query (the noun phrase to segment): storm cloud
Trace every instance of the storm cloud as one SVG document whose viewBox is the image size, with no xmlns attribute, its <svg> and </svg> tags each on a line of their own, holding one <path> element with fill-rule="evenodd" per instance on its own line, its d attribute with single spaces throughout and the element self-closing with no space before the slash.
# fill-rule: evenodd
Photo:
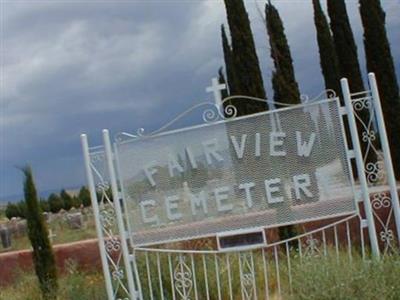
<svg viewBox="0 0 400 300">
<path fill-rule="evenodd" d="M 1 43 L 2 51 L 1 70 L 2 74 L 1 101 L 0 198 L 22 192 L 22 174 L 16 167 L 28 163 L 32 165 L 39 190 L 58 189 L 85 184 L 79 139 L 80 132 L 88 133 L 91 146 L 101 143 L 101 128 L 109 128 L 113 134 L 120 131 L 134 131 L 141 126 L 149 130 L 156 129 L 190 106 L 213 97 L 204 91 L 223 63 L 220 41 L 220 26 L 226 19 L 223 1 L 209 1 L 87 1 L 83 2 L 25 1 L 1 2 Z M 279 1 L 274 1 L 283 19 L 295 64 L 296 74 L 302 93 L 315 95 L 324 89 L 321 75 L 313 22 L 311 1 Z M 273 96 L 270 84 L 272 63 L 269 57 L 268 42 L 263 20 L 263 1 L 246 1 L 269 99 Z M 387 14 L 387 27 L 398 74 L 400 53 L 400 7 L 396 1 L 382 1 Z M 365 63 L 362 42 L 362 32 L 357 1 L 349 1 L 348 9 L 358 46 L 360 61 L 365 73 Z"/>
</svg>

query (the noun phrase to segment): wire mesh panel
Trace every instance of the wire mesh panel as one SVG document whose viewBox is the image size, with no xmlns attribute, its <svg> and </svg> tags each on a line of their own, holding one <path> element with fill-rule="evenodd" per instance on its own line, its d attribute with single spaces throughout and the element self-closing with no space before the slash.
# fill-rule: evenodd
<svg viewBox="0 0 400 300">
<path fill-rule="evenodd" d="M 116 150 L 119 163 L 119 174 L 127 209 L 133 241 L 136 245 L 142 245 L 214 235 L 219 232 L 280 225 L 347 214 L 356 211 L 338 103 L 337 98 L 310 104 L 228 120 L 150 136 L 132 139 L 117 143 Z"/>
</svg>

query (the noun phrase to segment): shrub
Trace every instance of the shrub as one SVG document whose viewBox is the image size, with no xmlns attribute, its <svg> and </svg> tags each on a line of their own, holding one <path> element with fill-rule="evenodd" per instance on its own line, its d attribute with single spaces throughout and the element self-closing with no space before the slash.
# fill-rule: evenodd
<svg viewBox="0 0 400 300">
<path fill-rule="evenodd" d="M 67 211 L 68 211 L 72 208 L 73 204 L 73 200 L 71 196 L 63 189 L 62 191 L 61 189 L 60 195 L 63 205 L 63 209 Z"/>
<path fill-rule="evenodd" d="M 14 217 L 19 217 L 19 213 L 18 206 L 16 204 L 12 203 L 8 203 L 5 212 L 5 214 L 8 219 L 12 219 Z"/>
<path fill-rule="evenodd" d="M 49 197 L 48 200 L 49 208 L 52 213 L 56 213 L 60 211 L 63 207 L 63 204 L 61 198 L 56 194 L 52 193 Z"/>
<path fill-rule="evenodd" d="M 78 196 L 80 200 L 85 207 L 91 206 L 91 202 L 90 193 L 88 189 L 84 186 L 82 186 L 79 192 L 79 194 Z"/>
</svg>

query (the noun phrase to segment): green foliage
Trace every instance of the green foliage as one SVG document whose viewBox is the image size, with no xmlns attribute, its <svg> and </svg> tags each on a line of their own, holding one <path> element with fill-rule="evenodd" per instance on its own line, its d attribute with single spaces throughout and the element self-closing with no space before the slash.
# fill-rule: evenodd
<svg viewBox="0 0 400 300">
<path fill-rule="evenodd" d="M 22 218 L 26 218 L 27 214 L 27 206 L 25 202 L 23 201 L 21 201 L 17 203 L 18 210 L 19 212 L 19 216 Z"/>
<path fill-rule="evenodd" d="M 300 94 L 298 85 L 295 77 L 292 58 L 283 25 L 282 21 L 276 8 L 271 3 L 267 3 L 265 9 L 267 33 L 268 31 L 271 54 L 271 58 L 273 59 L 275 70 L 272 75 L 272 83 L 274 91 L 274 100 L 280 102 L 291 104 L 296 104 L 300 103 Z"/>
<path fill-rule="evenodd" d="M 50 206 L 47 200 L 45 199 L 40 199 L 40 206 L 42 211 L 45 212 L 50 212 Z"/>
<path fill-rule="evenodd" d="M 375 73 L 379 89 L 383 111 L 385 119 L 387 133 L 391 147 L 391 154 L 395 171 L 396 178 L 400 179 L 400 104 L 399 87 L 397 82 L 393 60 L 385 26 L 385 14 L 382 8 L 379 0 L 360 0 L 360 12 L 364 30 L 364 41 L 367 66 L 368 71 Z"/>
<path fill-rule="evenodd" d="M 333 39 L 329 26 L 328 22 L 320 4 L 320 0 L 313 0 L 314 14 L 314 21 L 316 29 L 320 60 L 321 70 L 324 78 L 325 84 L 326 89 L 331 89 L 335 91 L 337 95 L 341 95 L 340 78 L 340 74 L 338 60 Z"/>
<path fill-rule="evenodd" d="M 20 217 L 18 206 L 17 204 L 12 203 L 8 203 L 6 207 L 5 214 L 8 219 L 10 219 L 14 217 Z"/>
<path fill-rule="evenodd" d="M 237 80 L 238 80 L 235 73 L 235 65 L 234 65 L 232 49 L 229 43 L 226 33 L 224 25 L 221 25 L 221 35 L 223 51 L 224 59 L 225 63 L 225 67 L 227 78 L 227 82 L 229 89 L 229 94 L 232 95 L 237 95 L 238 93 L 237 89 L 238 85 Z"/>
<path fill-rule="evenodd" d="M 333 35 L 334 44 L 338 58 L 340 71 L 340 77 L 346 77 L 348 78 L 351 91 L 356 92 L 363 91 L 364 87 L 357 54 L 357 48 L 347 13 L 345 1 L 343 0 L 327 0 L 328 8 L 328 12 L 330 19 L 330 25 Z"/>
<path fill-rule="evenodd" d="M 225 62 L 232 60 L 236 79 L 232 89 L 231 94 L 251 96 L 266 99 L 266 95 L 260 68 L 253 37 L 251 30 L 250 23 L 243 0 L 224 0 L 226 9 L 228 22 L 231 36 L 231 58 L 226 57 Z M 267 110 L 266 103 L 250 103 L 242 100 L 234 104 L 238 110 L 238 115 L 244 115 Z M 229 74 L 229 69 L 232 64 L 228 63 L 226 67 Z M 231 88 L 232 82 L 229 82 L 231 79 L 228 74 L 228 80 Z M 223 43 L 225 43 L 223 37 Z"/>
<path fill-rule="evenodd" d="M 274 100 L 280 102 L 291 104 L 296 104 L 300 103 L 300 94 L 297 82 L 295 78 L 294 70 L 290 50 L 284 30 L 283 24 L 278 12 L 274 6 L 270 3 L 267 3 L 265 8 L 267 32 L 268 32 L 271 51 L 271 57 L 274 62 L 275 70 L 272 75 L 272 84 L 274 91 Z M 294 226 L 286 226 L 280 227 L 279 231 L 280 239 L 283 240 L 292 237 L 296 235 L 296 231 Z"/>
<path fill-rule="evenodd" d="M 80 207 L 82 204 L 82 202 L 80 198 L 76 196 L 73 196 L 72 199 L 72 206 L 76 208 L 80 208 Z"/>
<path fill-rule="evenodd" d="M 330 27 L 332 31 L 335 48 L 337 55 L 339 64 L 340 76 L 341 78 L 346 77 L 348 80 L 351 92 L 356 92 L 365 91 L 357 53 L 357 49 L 346 8 L 345 0 L 327 0 L 328 8 L 328 12 L 330 19 Z M 368 143 L 361 143 L 362 152 L 367 154 L 366 158 L 366 162 L 376 162 L 376 155 L 374 151 L 368 151 L 369 146 Z M 357 113 L 364 124 L 368 124 L 370 116 L 368 110 L 362 110 Z M 362 133 L 364 130 L 360 122 L 357 121 L 360 141 L 363 141 Z M 356 169 L 353 164 L 353 173 L 357 176 Z"/>
<path fill-rule="evenodd" d="M 63 205 L 63 209 L 67 211 L 68 211 L 72 208 L 73 204 L 73 200 L 71 196 L 63 189 L 62 189 L 60 193 L 60 197 L 62 201 Z"/>
<path fill-rule="evenodd" d="M 23 168 L 23 171 L 25 176 L 24 189 L 25 202 L 27 207 L 27 218 L 28 234 L 33 250 L 33 260 L 36 274 L 38 278 L 42 295 L 44 299 L 55 299 L 56 297 L 58 287 L 55 260 L 48 236 L 48 230 L 40 207 L 36 189 L 30 167 Z"/>
<path fill-rule="evenodd" d="M 91 202 L 90 193 L 88 189 L 84 186 L 82 186 L 79 192 L 78 196 L 83 205 L 84 206 L 86 207 L 91 206 Z"/>
<path fill-rule="evenodd" d="M 58 294 L 58 298 L 53 299 L 66 300 L 106 300 L 107 298 L 105 288 L 104 280 L 101 272 L 93 273 L 95 272 L 81 272 L 74 269 L 68 268 L 68 272 L 59 279 L 60 286 Z M 25 300 L 36 300 L 41 299 L 40 291 L 33 275 L 29 273 L 20 273 L 18 279 L 13 285 L 0 288 L 0 299 Z"/>
<path fill-rule="evenodd" d="M 279 262 L 279 269 L 276 268 L 274 254 L 266 249 L 264 254 L 260 251 L 253 251 L 251 260 L 254 264 L 255 288 L 259 299 L 265 299 L 266 291 L 265 287 L 264 272 L 268 275 L 268 293 L 270 299 L 336 299 L 365 299 L 369 300 L 378 299 L 400 299 L 400 291 L 397 287 L 400 274 L 400 263 L 399 256 L 387 257 L 380 261 L 363 260 L 362 257 L 354 253 L 350 262 L 347 250 L 336 254 L 334 249 L 328 247 L 326 256 L 322 256 L 321 253 L 311 256 L 302 256 L 301 260 L 296 249 L 290 250 L 290 266 L 287 262 L 286 249 L 282 248 L 277 255 Z M 240 272 L 240 254 L 236 253 L 229 254 L 205 255 L 183 255 L 183 260 L 190 268 L 193 260 L 196 280 L 198 299 L 207 299 L 207 287 L 212 299 L 217 299 L 218 291 L 217 281 L 219 282 L 222 299 L 229 299 L 229 289 L 240 299 L 242 283 Z M 141 276 L 142 290 L 144 299 L 151 299 L 151 293 L 154 299 L 161 299 L 161 291 L 166 299 L 173 299 L 173 293 L 171 286 L 170 263 L 174 267 L 178 260 L 178 255 L 171 254 L 139 253 L 137 255 L 137 266 L 140 274 L 146 274 L 147 264 L 155 272 L 160 269 L 159 276 Z M 214 271 L 217 260 L 219 273 Z M 228 269 L 227 260 L 229 264 L 230 276 L 228 280 Z M 161 277 L 163 289 L 159 289 Z M 204 277 L 205 272 L 207 276 L 207 284 Z M 152 291 L 146 288 L 152 286 Z M 230 279 L 231 286 L 227 286 Z"/>
<path fill-rule="evenodd" d="M 52 213 L 56 213 L 60 211 L 63 207 L 63 203 L 60 197 L 57 194 L 51 193 L 48 199 L 49 208 Z"/>
<path fill-rule="evenodd" d="M 329 300 L 360 299 L 366 300 L 381 299 L 400 299 L 400 289 L 398 288 L 400 273 L 400 260 L 398 255 L 387 257 L 380 261 L 364 261 L 359 257 L 355 257 L 350 263 L 343 252 L 338 260 L 334 255 L 321 259 L 313 257 L 303 260 L 302 264 L 293 264 L 293 294 L 287 299 L 306 300 L 314 300 L 325 299 Z"/>
</svg>

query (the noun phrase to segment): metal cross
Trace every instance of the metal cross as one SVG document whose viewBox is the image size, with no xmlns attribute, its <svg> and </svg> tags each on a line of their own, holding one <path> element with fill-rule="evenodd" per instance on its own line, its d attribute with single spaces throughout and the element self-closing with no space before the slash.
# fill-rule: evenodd
<svg viewBox="0 0 400 300">
<path fill-rule="evenodd" d="M 222 102 L 222 95 L 221 91 L 226 89 L 226 85 L 224 84 L 220 84 L 218 79 L 219 78 L 215 77 L 213 78 L 212 79 L 212 85 L 206 88 L 206 92 L 212 92 L 214 95 L 215 104 L 219 107 L 221 106 Z"/>
</svg>

